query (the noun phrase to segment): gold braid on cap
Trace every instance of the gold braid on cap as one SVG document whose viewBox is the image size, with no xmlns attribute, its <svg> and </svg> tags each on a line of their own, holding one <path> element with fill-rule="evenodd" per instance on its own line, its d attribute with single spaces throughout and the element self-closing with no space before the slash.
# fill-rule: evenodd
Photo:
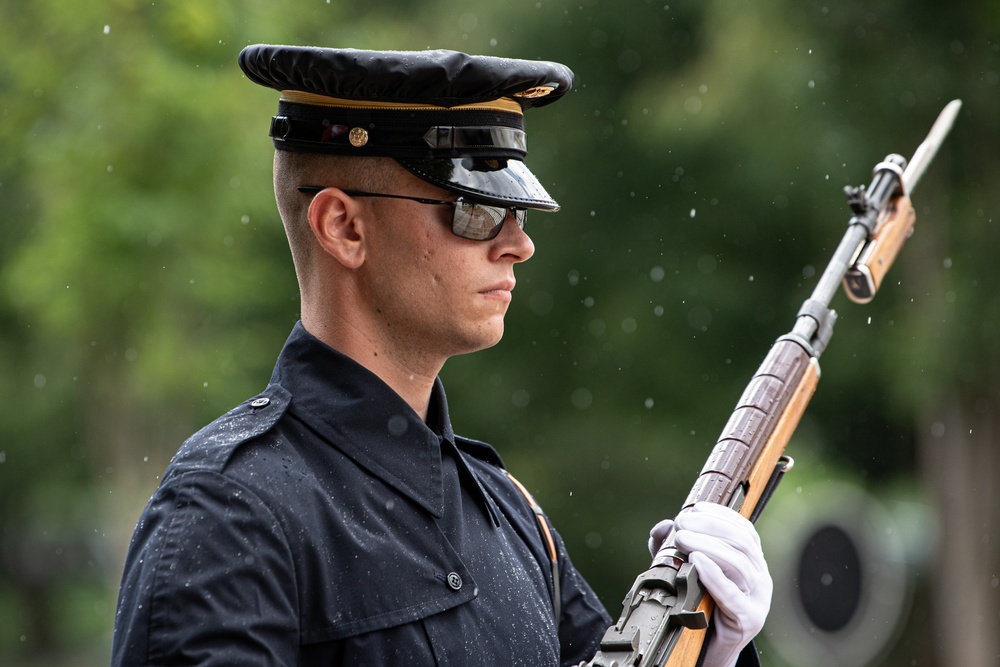
<svg viewBox="0 0 1000 667">
<path fill-rule="evenodd" d="M 306 105 L 341 108 L 400 110 L 474 110 L 478 109 L 508 112 L 523 115 L 521 105 L 516 101 L 510 98 L 502 98 L 486 102 L 465 104 L 448 107 L 419 103 L 404 103 L 336 98 L 302 91 L 284 90 L 281 95 L 281 101 Z"/>
</svg>

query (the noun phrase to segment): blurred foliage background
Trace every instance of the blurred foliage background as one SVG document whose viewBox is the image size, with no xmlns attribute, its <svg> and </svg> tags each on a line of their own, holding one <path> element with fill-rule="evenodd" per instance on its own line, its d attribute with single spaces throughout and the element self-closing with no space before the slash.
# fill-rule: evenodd
<svg viewBox="0 0 1000 667">
<path fill-rule="evenodd" d="M 842 187 L 869 182 L 871 167 L 891 151 L 910 156 L 946 101 L 965 101 L 956 128 L 914 196 L 918 226 L 877 300 L 861 307 L 838 296 L 839 323 L 822 361 L 824 379 L 788 451 L 799 461 L 761 525 L 777 586 L 788 588 L 796 573 L 777 547 L 801 540 L 800 528 L 859 493 L 865 500 L 855 523 L 881 526 L 861 555 L 896 575 L 889 590 L 878 575 L 865 580 L 868 599 L 900 599 L 887 617 L 860 617 L 831 635 L 834 644 L 877 643 L 860 665 L 1000 665 L 996 626 L 1000 612 L 996 435 L 1000 429 L 1000 274 L 996 269 L 1000 191 L 1000 6 L 993 2 L 885 2 L 516 0 L 500 3 L 412 0 L 260 2 L 0 0 L 0 545 L 0 665 L 106 665 L 121 561 L 135 521 L 172 453 L 189 433 L 262 388 L 299 308 L 294 275 L 271 192 L 269 123 L 277 95 L 245 80 L 234 61 L 243 45 L 259 42 L 398 49 L 436 48 L 565 62 L 578 74 L 575 90 L 557 105 L 528 115 L 530 166 L 563 205 L 560 214 L 530 216 L 536 257 L 522 267 L 504 341 L 494 349 L 450 361 L 444 374 L 458 431 L 491 442 L 546 507 L 581 568 L 615 617 L 633 577 L 647 566 L 646 530 L 679 507 L 748 379 L 774 339 L 788 330 L 842 234 L 849 215 Z M 777 609 L 761 641 L 765 666 L 846 664 L 820 647 L 794 649 L 801 631 Z M 836 482 L 854 490 L 840 495 L 819 493 Z"/>
</svg>

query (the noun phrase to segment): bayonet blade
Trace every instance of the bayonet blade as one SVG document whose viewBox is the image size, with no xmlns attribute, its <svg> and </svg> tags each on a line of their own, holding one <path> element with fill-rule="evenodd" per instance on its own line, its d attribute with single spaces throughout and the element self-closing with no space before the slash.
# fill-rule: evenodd
<svg viewBox="0 0 1000 667">
<path fill-rule="evenodd" d="M 920 145 L 909 162 L 902 176 L 902 182 L 905 194 L 909 195 L 916 186 L 926 169 L 932 161 L 944 140 L 950 131 L 962 105 L 961 100 L 956 99 L 947 104 L 938 117 L 925 140 Z"/>
</svg>

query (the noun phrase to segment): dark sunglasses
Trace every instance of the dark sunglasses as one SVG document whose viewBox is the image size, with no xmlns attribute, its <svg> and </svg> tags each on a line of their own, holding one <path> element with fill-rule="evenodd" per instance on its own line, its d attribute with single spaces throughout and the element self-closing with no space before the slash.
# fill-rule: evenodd
<svg viewBox="0 0 1000 667">
<path fill-rule="evenodd" d="M 347 195 L 353 197 L 377 197 L 409 200 L 424 204 L 449 206 L 453 207 L 453 215 L 450 228 L 454 234 L 462 238 L 480 241 L 493 239 L 500 233 L 508 213 L 512 213 L 517 225 L 523 230 L 526 217 L 526 209 L 522 208 L 487 205 L 467 200 L 461 197 L 453 201 L 431 199 L 408 196 L 352 190 L 341 190 Z M 318 186 L 299 186 L 298 191 L 307 194 L 314 195 L 327 188 Z"/>
</svg>

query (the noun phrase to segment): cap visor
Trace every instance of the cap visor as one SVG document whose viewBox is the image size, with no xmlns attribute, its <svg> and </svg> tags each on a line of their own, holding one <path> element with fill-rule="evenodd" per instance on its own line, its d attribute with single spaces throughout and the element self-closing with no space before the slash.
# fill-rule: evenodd
<svg viewBox="0 0 1000 667">
<path fill-rule="evenodd" d="M 482 203 L 550 211 L 558 210 L 559 206 L 522 161 L 513 159 L 502 160 L 465 157 L 461 158 L 411 159 L 397 159 L 402 165 L 421 179 L 453 192 L 467 196 Z"/>
</svg>

